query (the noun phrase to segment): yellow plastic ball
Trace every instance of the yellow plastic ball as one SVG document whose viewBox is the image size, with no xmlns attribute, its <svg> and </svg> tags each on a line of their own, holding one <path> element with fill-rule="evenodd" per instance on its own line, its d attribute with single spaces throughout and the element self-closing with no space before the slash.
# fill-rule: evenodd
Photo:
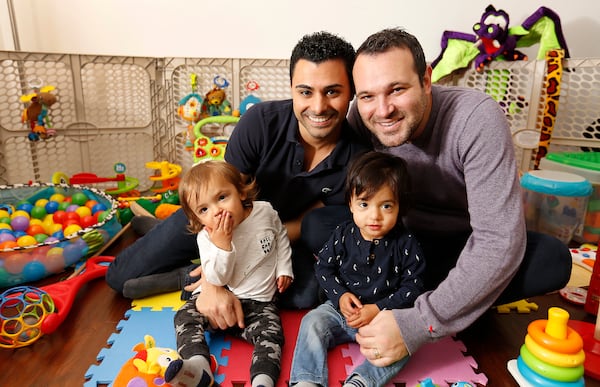
<svg viewBox="0 0 600 387">
<path fill-rule="evenodd" d="M 28 219 L 30 219 L 30 215 L 27 211 L 21 210 L 15 210 L 10 216 L 11 219 L 13 219 L 18 216 L 23 216 L 27 218 Z"/>
<path fill-rule="evenodd" d="M 53 223 L 49 225 L 47 232 L 50 235 L 62 230 L 62 225 L 59 223 Z"/>
<path fill-rule="evenodd" d="M 18 246 L 23 247 L 32 246 L 37 244 L 38 243 L 36 239 L 33 236 L 29 235 L 23 235 L 17 239 L 17 242 Z"/>
<path fill-rule="evenodd" d="M 64 234 L 65 236 L 69 236 L 83 229 L 82 228 L 82 227 L 76 224 L 71 224 L 64 229 Z"/>
<path fill-rule="evenodd" d="M 34 205 L 38 207 L 45 207 L 49 200 L 48 199 L 44 199 L 42 198 L 37 200 Z"/>
<path fill-rule="evenodd" d="M 84 218 L 82 217 L 87 216 L 91 215 L 91 210 L 89 207 L 85 206 L 79 206 L 75 211 L 78 215 L 79 213 L 80 218 Z"/>
<path fill-rule="evenodd" d="M 59 203 L 63 201 L 64 201 L 65 197 L 63 194 L 56 193 L 52 195 L 51 195 L 49 199 L 51 201 L 55 201 Z"/>
<path fill-rule="evenodd" d="M 43 221 L 41 219 L 33 218 L 32 220 L 31 218 L 29 224 L 32 225 L 42 225 L 43 227 Z"/>
</svg>

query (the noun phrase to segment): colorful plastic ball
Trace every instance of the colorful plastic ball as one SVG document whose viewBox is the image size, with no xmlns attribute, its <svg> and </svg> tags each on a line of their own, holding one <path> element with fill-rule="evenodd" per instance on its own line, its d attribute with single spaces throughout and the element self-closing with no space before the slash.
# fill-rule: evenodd
<svg viewBox="0 0 600 387">
<path fill-rule="evenodd" d="M 50 196 L 49 201 L 54 201 L 59 203 L 63 201 L 65 197 L 64 195 L 59 193 L 55 193 Z"/>
<path fill-rule="evenodd" d="M 75 212 L 80 206 L 76 204 L 72 204 L 68 206 L 65 211 L 68 213 Z"/>
<path fill-rule="evenodd" d="M 26 231 L 28 235 L 33 236 L 34 236 L 37 234 L 44 234 L 45 232 L 45 230 L 43 226 L 38 224 L 30 224 Z"/>
<path fill-rule="evenodd" d="M 82 216 L 80 224 L 83 228 L 86 228 L 94 226 L 96 223 L 96 219 L 91 215 L 85 215 L 87 216 Z"/>
<path fill-rule="evenodd" d="M 98 222 L 104 222 L 109 215 L 110 215 L 110 211 L 106 210 L 101 212 L 100 212 L 98 216 Z"/>
<path fill-rule="evenodd" d="M 63 223 L 66 219 L 66 211 L 60 209 L 53 213 L 53 219 L 54 223 L 58 223 L 59 224 Z"/>
<path fill-rule="evenodd" d="M 12 233 L 8 232 L 3 232 L 1 233 L 0 234 L 0 242 L 9 241 L 16 241 L 16 239 L 14 235 Z"/>
<path fill-rule="evenodd" d="M 44 233 L 38 233 L 34 235 L 33 235 L 37 242 L 38 243 L 44 243 L 48 237 L 48 235 Z"/>
<path fill-rule="evenodd" d="M 16 241 L 16 237 L 15 240 L 8 240 L 1 242 L 0 243 L 0 250 L 4 250 L 13 249 L 19 246 L 17 242 Z"/>
<path fill-rule="evenodd" d="M 58 239 L 57 238 L 52 236 L 48 236 L 45 241 L 47 243 L 52 243 L 57 242 L 60 240 Z"/>
<path fill-rule="evenodd" d="M 38 280 L 42 278 L 46 275 L 46 269 L 42 263 L 38 261 L 29 261 L 23 268 L 22 275 L 25 281 L 25 282 L 29 282 Z"/>
<path fill-rule="evenodd" d="M 26 201 L 18 204 L 16 207 L 17 210 L 21 210 L 29 213 L 33 207 L 34 206 L 30 203 Z"/>
<path fill-rule="evenodd" d="M 16 217 L 22 216 L 28 218 L 26 219 L 30 219 L 30 215 L 28 212 L 21 210 L 17 210 L 13 212 L 10 217 L 13 219 Z"/>
<path fill-rule="evenodd" d="M 33 236 L 29 235 L 24 235 L 22 236 L 17 238 L 17 244 L 21 247 L 33 246 L 37 244 L 37 242 Z"/>
<path fill-rule="evenodd" d="M 62 229 L 51 234 L 51 237 L 54 237 L 60 240 L 64 238 L 64 233 Z"/>
<path fill-rule="evenodd" d="M 59 206 L 59 202 L 55 201 L 48 201 L 44 207 L 46 211 L 47 214 L 52 214 L 58 210 Z"/>
<path fill-rule="evenodd" d="M 76 233 L 81 230 L 82 230 L 82 227 L 78 224 L 71 224 L 67 226 L 66 226 L 64 230 L 64 234 L 65 236 L 69 236 Z"/>
<path fill-rule="evenodd" d="M 72 219 L 69 219 L 65 221 L 62 226 L 63 226 L 63 231 L 67 236 L 70 235 L 66 233 L 66 229 L 70 226 L 73 225 L 81 227 L 80 222 L 80 221 Z"/>
<path fill-rule="evenodd" d="M 98 203 L 92 207 L 92 213 L 95 214 L 98 212 L 106 211 L 107 209 L 106 205 L 105 205 L 102 203 Z"/>
<path fill-rule="evenodd" d="M 80 216 L 78 213 L 73 211 L 74 212 L 67 212 L 65 218 L 66 216 L 65 222 L 68 220 L 75 220 L 78 222 L 79 222 L 81 217 Z"/>
<path fill-rule="evenodd" d="M 17 239 L 22 236 L 27 235 L 26 231 L 20 230 L 15 230 L 14 229 L 13 234 Z"/>
<path fill-rule="evenodd" d="M 65 263 L 65 266 L 69 266 L 75 263 L 84 256 L 81 249 L 79 245 L 74 244 L 70 244 L 63 249 L 63 255 Z"/>
<path fill-rule="evenodd" d="M 10 216 L 2 216 L 4 217 L 0 217 L 0 223 L 9 224 L 10 224 L 11 221 Z"/>
<path fill-rule="evenodd" d="M 94 209 L 92 208 L 99 203 L 98 201 L 91 199 L 85 203 L 85 207 L 88 207 L 90 210 Z"/>
<path fill-rule="evenodd" d="M 44 265 L 48 273 L 59 273 L 63 271 L 65 267 L 65 262 L 62 254 L 63 250 L 62 248 L 54 247 L 48 251 L 45 257 L 39 259 Z"/>
<path fill-rule="evenodd" d="M 1 223 L 0 221 L 0 232 L 4 231 L 2 230 L 12 231 L 12 229 L 11 225 L 6 223 Z"/>
<path fill-rule="evenodd" d="M 8 257 L 4 258 L 4 267 L 6 271 L 12 274 L 20 274 L 26 264 L 30 259 L 29 255 L 25 253 L 16 252 L 9 255 Z"/>
<path fill-rule="evenodd" d="M 50 235 L 54 235 L 57 232 L 62 232 L 63 228 L 62 224 L 58 223 L 54 223 L 49 225 L 47 231 L 46 229 L 46 233 Z"/>
<path fill-rule="evenodd" d="M 9 217 L 10 219 L 11 212 L 7 211 L 9 210 L 4 209 L 0 209 L 0 218 L 7 217 Z"/>
<path fill-rule="evenodd" d="M 25 231 L 29 226 L 29 218 L 24 216 L 17 216 L 12 218 L 11 222 L 11 226 L 13 230 L 18 231 Z"/>
<path fill-rule="evenodd" d="M 59 210 L 63 210 L 63 211 L 71 205 L 71 202 L 66 200 L 66 199 L 59 203 Z"/>
<path fill-rule="evenodd" d="M 49 200 L 45 198 L 41 198 L 37 200 L 36 200 L 34 204 L 35 206 L 44 207 L 46 207 L 45 206 Z"/>
<path fill-rule="evenodd" d="M 74 211 L 81 217 L 79 218 L 83 218 L 85 216 L 91 215 L 92 213 L 90 208 L 85 206 L 80 206 Z"/>
<path fill-rule="evenodd" d="M 71 197 L 71 201 L 72 203 L 80 206 L 84 206 L 85 204 L 89 199 L 85 193 L 81 192 L 75 192 Z"/>
<path fill-rule="evenodd" d="M 0 267 L 0 283 L 5 284 L 10 283 L 12 279 L 13 281 L 14 276 L 6 271 L 5 269 Z"/>
<path fill-rule="evenodd" d="M 47 212 L 45 208 L 46 207 L 37 206 L 35 206 L 31 208 L 30 212 L 31 218 L 39 219 L 43 219 L 46 216 Z"/>
<path fill-rule="evenodd" d="M 42 225 L 43 221 L 42 219 L 41 219 L 34 218 L 30 219 L 30 225 Z"/>
</svg>

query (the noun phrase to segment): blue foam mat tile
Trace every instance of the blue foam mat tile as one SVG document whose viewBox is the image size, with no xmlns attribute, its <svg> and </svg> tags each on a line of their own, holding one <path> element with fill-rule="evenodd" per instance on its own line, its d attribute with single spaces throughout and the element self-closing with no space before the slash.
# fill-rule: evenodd
<svg viewBox="0 0 600 387">
<path fill-rule="evenodd" d="M 154 337 L 157 346 L 176 349 L 176 342 L 173 321 L 175 311 L 168 309 L 164 309 L 160 311 L 155 311 L 150 308 L 143 308 L 138 311 L 130 309 L 125 314 L 125 319 L 120 321 L 117 326 L 117 333 L 113 333 L 107 340 L 108 348 L 101 349 L 97 357 L 99 364 L 90 366 L 85 375 L 84 387 L 95 387 L 102 383 L 112 387 L 112 382 L 118 374 L 124 363 L 134 355 L 132 349 L 136 344 L 144 341 L 144 335 L 148 334 Z M 228 359 L 222 356 L 223 349 L 230 349 L 230 343 L 222 334 L 208 334 L 207 338 L 211 351 L 220 365 L 227 365 Z M 224 375 L 219 375 L 217 370 L 215 378 L 221 384 L 224 380 Z"/>
</svg>

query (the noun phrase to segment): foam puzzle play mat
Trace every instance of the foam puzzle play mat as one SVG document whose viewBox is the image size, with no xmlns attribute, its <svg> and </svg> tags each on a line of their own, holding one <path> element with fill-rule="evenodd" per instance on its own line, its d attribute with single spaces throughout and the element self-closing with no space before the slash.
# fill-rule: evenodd
<svg viewBox="0 0 600 387">
<path fill-rule="evenodd" d="M 168 353 L 164 349 L 176 349 L 175 335 L 173 320 L 176 311 L 183 303 L 179 298 L 179 291 L 132 301 L 132 306 L 118 324 L 116 332 L 107 339 L 107 348 L 102 348 L 97 356 L 98 364 L 91 365 L 86 373 L 85 387 L 94 387 L 104 385 L 119 387 L 129 386 L 134 387 L 159 385 L 169 386 L 160 375 L 160 367 L 155 367 L 150 377 L 140 372 L 131 371 L 133 358 L 138 360 L 138 370 L 149 370 L 153 368 L 150 364 L 151 352 L 144 338 L 150 336 L 155 344 L 156 352 Z M 436 384 L 444 386 L 461 381 L 483 386 L 487 385 L 488 378 L 482 373 L 477 372 L 477 362 L 466 354 L 466 348 L 461 341 L 450 336 L 438 342 L 426 345 L 418 351 L 407 365 L 391 382 L 388 386 L 416 386 L 422 381 L 429 378 Z M 223 386 L 250 386 L 249 372 L 252 350 L 251 345 L 239 339 L 217 332 L 210 332 L 207 339 L 210 349 L 216 363 L 215 381 Z M 329 351 L 328 362 L 331 381 L 342 382 L 364 358 L 357 344 L 343 344 Z M 286 343 L 283 348 L 281 377 L 276 386 L 287 386 L 295 342 L 301 319 L 307 311 L 291 310 L 283 310 L 281 315 Z M 128 380 L 123 382 L 123 373 L 132 377 Z"/>
</svg>

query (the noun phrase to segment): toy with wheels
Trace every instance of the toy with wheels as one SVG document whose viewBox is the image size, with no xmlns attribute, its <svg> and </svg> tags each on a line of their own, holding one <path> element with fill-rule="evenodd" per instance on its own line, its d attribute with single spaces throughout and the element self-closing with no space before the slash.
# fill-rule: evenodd
<svg viewBox="0 0 600 387">
<path fill-rule="evenodd" d="M 139 184 L 139 180 L 133 177 L 129 177 L 125 176 L 125 166 L 121 163 L 117 163 L 114 168 L 116 173 L 115 177 L 100 177 L 95 174 L 85 172 L 76 174 L 70 177 L 68 177 L 64 172 L 55 172 L 52 176 L 52 184 L 67 184 L 86 185 L 100 183 L 113 182 L 117 182 L 117 187 L 112 187 L 103 190 L 110 195 L 122 195 L 129 194 L 133 196 L 140 196 L 139 192 L 135 190 Z"/>
<path fill-rule="evenodd" d="M 194 127 L 194 133 L 195 137 L 194 144 L 194 163 L 215 159 L 218 160 L 223 160 L 228 139 L 228 136 L 219 136 L 209 137 L 203 134 L 202 127 L 207 124 L 218 124 L 224 127 L 228 125 L 234 125 L 239 121 L 239 117 L 233 116 L 212 116 L 200 120 Z"/>
<path fill-rule="evenodd" d="M 39 280 L 50 275 L 60 273 L 70 266 L 100 251 L 122 228 L 117 216 L 118 203 L 110 196 L 96 188 L 35 183 L 28 185 L 0 186 L 0 231 L 0 288 L 10 287 Z"/>
<path fill-rule="evenodd" d="M 65 319 L 73 304 L 75 297 L 82 285 L 93 279 L 103 277 L 110 263 L 115 257 L 98 256 L 89 259 L 86 263 L 84 269 L 77 275 L 64 281 L 52 284 L 39 288 L 24 286 L 9 289 L 0 295 L 0 347 L 9 348 L 17 348 L 31 344 L 44 335 L 54 332 Z"/>
</svg>

